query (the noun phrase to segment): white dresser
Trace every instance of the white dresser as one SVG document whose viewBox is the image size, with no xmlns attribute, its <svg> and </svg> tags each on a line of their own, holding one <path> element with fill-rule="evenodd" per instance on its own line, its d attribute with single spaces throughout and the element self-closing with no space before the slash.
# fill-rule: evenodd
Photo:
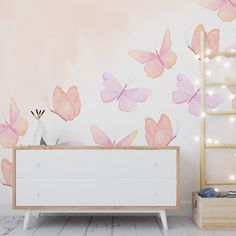
<svg viewBox="0 0 236 236">
<path fill-rule="evenodd" d="M 179 147 L 165 147 L 161 148 L 139 147 L 93 147 L 89 146 L 81 147 L 44 147 L 40 146 L 36 147 L 31 146 L 27 147 L 15 147 L 13 151 L 13 162 L 14 166 L 13 181 L 13 208 L 26 210 L 24 228 L 26 229 L 31 215 L 31 211 L 43 212 L 52 211 L 66 212 L 93 213 L 160 213 L 164 228 L 167 229 L 166 215 L 165 210 L 170 209 L 177 209 L 179 205 Z"/>
</svg>

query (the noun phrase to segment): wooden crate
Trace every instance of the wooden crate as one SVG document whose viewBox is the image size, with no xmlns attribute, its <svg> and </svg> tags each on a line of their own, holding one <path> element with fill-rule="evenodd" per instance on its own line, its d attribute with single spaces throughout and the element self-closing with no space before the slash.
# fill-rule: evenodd
<svg viewBox="0 0 236 236">
<path fill-rule="evenodd" d="M 203 198 L 198 195 L 198 193 L 194 192 L 192 194 L 192 219 L 195 224 L 201 229 L 212 229 L 231 230 L 235 230 L 236 228 L 236 198 Z"/>
</svg>

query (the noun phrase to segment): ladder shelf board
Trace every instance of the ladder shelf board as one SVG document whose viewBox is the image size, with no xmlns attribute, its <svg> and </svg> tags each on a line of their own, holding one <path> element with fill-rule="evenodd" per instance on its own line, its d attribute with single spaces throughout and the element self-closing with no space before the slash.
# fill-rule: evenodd
<svg viewBox="0 0 236 236">
<path fill-rule="evenodd" d="M 211 53 L 209 56 L 214 58 L 215 57 L 219 56 L 230 57 L 235 57 L 236 56 L 236 52 L 230 52 L 222 51 L 218 51 L 220 52 Z M 208 57 L 208 55 L 205 56 Z"/>
<path fill-rule="evenodd" d="M 232 86 L 236 86 L 236 83 L 231 82 L 233 83 L 231 83 L 219 82 L 207 82 L 206 81 L 205 86 L 213 86 L 211 87 L 216 86 L 230 86 L 228 87 Z"/>
<path fill-rule="evenodd" d="M 210 180 L 205 183 L 208 185 L 236 185 L 236 180 Z"/>
<path fill-rule="evenodd" d="M 207 110 L 206 115 L 236 115 L 236 111 L 208 111 Z"/>
<path fill-rule="evenodd" d="M 207 144 L 206 143 L 205 148 L 226 148 L 224 149 L 229 148 L 236 149 L 236 144 Z"/>
</svg>

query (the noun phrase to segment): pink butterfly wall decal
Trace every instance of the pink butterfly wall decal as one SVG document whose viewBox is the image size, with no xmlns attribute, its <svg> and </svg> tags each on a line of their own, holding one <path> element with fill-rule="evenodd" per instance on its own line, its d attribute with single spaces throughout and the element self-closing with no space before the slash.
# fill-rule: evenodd
<svg viewBox="0 0 236 236">
<path fill-rule="evenodd" d="M 188 106 L 189 113 L 195 116 L 199 116 L 201 112 L 201 98 L 200 89 L 195 90 L 191 82 L 186 75 L 180 73 L 177 77 L 177 85 L 176 83 L 177 89 L 172 94 L 172 99 L 175 104 L 180 104 L 184 103 L 188 104 L 189 108 Z M 206 107 L 212 109 L 216 108 L 223 102 L 223 98 L 221 96 L 217 95 L 210 95 L 206 94 Z"/>
<path fill-rule="evenodd" d="M 157 50 L 154 52 L 147 51 L 141 50 L 130 50 L 128 54 L 137 61 L 142 64 L 146 64 L 144 66 L 144 70 L 147 76 L 151 78 L 156 78 L 160 76 L 161 76 L 164 71 L 164 69 L 171 69 L 176 62 L 177 57 L 175 52 L 171 51 L 171 40 L 170 31 L 167 29 L 164 36 L 159 53 Z"/>
<path fill-rule="evenodd" d="M 70 87 L 68 91 L 66 92 L 63 91 L 62 88 L 57 86 L 54 90 L 53 95 L 53 108 L 51 109 L 50 110 L 55 113 L 59 116 L 64 120 L 66 121 L 70 121 L 72 120 L 80 114 L 81 104 L 79 93 L 77 87 L 75 86 Z"/>
<path fill-rule="evenodd" d="M 113 141 L 109 138 L 108 137 L 101 129 L 94 125 L 93 124 L 90 128 L 91 130 L 92 136 L 94 140 L 95 143 L 102 146 L 131 146 L 133 141 L 137 135 L 138 131 L 136 130 L 132 132 L 124 138 L 119 141 L 120 142 Z"/>
<path fill-rule="evenodd" d="M 12 186 L 12 177 L 13 167 L 12 163 L 8 160 L 7 159 L 3 159 L 1 163 L 1 169 L 3 176 L 3 180 L 4 180 L 3 184 L 8 186 Z"/>
<path fill-rule="evenodd" d="M 216 11 L 218 16 L 222 21 L 227 22 L 234 20 L 236 16 L 236 0 L 199 0 L 199 5 L 203 7 L 211 10 Z"/>
<path fill-rule="evenodd" d="M 101 99 L 104 103 L 108 103 L 114 101 L 115 99 L 118 103 L 119 109 L 122 111 L 130 112 L 135 110 L 137 108 L 137 104 L 140 102 L 145 102 L 147 99 L 151 94 L 151 90 L 144 88 L 133 88 L 129 89 L 127 88 L 127 84 L 123 87 L 120 82 L 117 80 L 113 74 L 107 72 L 103 74 L 103 83 L 104 89 L 101 91 L 100 96 L 101 94 Z"/>
<path fill-rule="evenodd" d="M 169 118 L 166 114 L 162 114 L 158 122 L 157 122 L 151 118 L 146 118 L 145 121 L 145 134 L 146 140 L 149 146 L 167 146 L 175 137 L 176 139 L 176 134 L 174 134 L 172 126 Z"/>
<path fill-rule="evenodd" d="M 188 47 L 195 55 L 199 55 L 199 59 L 200 57 L 200 35 L 201 31 L 204 31 L 205 33 L 205 37 L 206 49 L 208 49 L 212 52 L 210 53 L 218 52 L 219 48 L 220 33 L 219 29 L 214 28 L 209 32 L 207 33 L 205 30 L 203 25 L 198 25 L 195 30 L 192 38 L 191 45 L 188 44 L 187 39 L 186 40 Z M 210 55 L 206 57 L 212 58 L 212 56 Z"/>
<path fill-rule="evenodd" d="M 21 117 L 20 118 L 19 110 L 17 106 L 14 98 L 11 98 L 10 100 L 10 104 L 9 121 L 5 121 L 5 123 L 0 123 L 0 144 L 5 148 L 10 148 L 18 143 L 19 136 L 24 136 L 28 128 L 28 123 L 26 119 Z"/>
</svg>

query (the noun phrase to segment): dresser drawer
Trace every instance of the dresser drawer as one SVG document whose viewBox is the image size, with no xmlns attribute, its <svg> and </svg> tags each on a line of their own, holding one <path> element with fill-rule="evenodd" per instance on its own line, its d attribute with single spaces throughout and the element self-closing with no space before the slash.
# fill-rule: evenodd
<svg viewBox="0 0 236 236">
<path fill-rule="evenodd" d="M 59 150 L 16 150 L 16 177 L 29 178 L 38 178 L 42 177 L 47 178 L 125 178 L 176 178 L 176 150 Z"/>
<path fill-rule="evenodd" d="M 30 179 L 16 178 L 16 206 L 176 206 L 176 179 L 158 179 L 160 180 L 152 179 L 145 180 L 137 179 L 101 179 L 99 180 L 93 179 Z"/>
</svg>

